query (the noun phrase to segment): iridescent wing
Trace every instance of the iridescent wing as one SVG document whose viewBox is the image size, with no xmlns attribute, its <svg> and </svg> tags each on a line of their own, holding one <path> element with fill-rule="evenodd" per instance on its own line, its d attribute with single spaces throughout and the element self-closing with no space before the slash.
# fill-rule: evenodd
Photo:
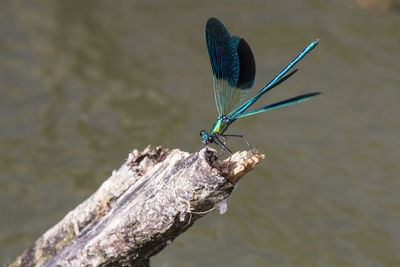
<svg viewBox="0 0 400 267">
<path fill-rule="evenodd" d="M 251 49 L 244 39 L 237 36 L 231 36 L 222 22 L 215 18 L 210 18 L 207 23 L 205 32 L 206 42 L 213 74 L 214 93 L 217 110 L 220 115 L 225 115 L 236 108 L 241 105 L 250 88 L 253 86 L 255 78 L 255 61 Z"/>
</svg>

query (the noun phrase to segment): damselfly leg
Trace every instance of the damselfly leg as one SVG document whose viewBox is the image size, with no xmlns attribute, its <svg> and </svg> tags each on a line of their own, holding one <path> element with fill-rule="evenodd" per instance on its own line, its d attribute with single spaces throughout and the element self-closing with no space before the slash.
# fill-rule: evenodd
<svg viewBox="0 0 400 267">
<path fill-rule="evenodd" d="M 227 135 L 223 134 L 225 135 L 219 135 L 225 137 L 225 138 L 228 137 L 237 137 L 242 138 L 247 145 L 250 149 L 251 150 L 253 155 L 254 155 L 254 153 L 253 149 L 247 140 L 244 135 L 232 134 Z"/>
</svg>

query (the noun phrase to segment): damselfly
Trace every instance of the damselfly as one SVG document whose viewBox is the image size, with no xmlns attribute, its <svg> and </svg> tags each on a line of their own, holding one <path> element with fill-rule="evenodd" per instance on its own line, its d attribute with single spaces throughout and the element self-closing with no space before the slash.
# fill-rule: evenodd
<svg viewBox="0 0 400 267">
<path fill-rule="evenodd" d="M 290 71 L 296 64 L 318 44 L 318 39 L 312 42 L 288 65 L 272 80 L 254 96 L 246 101 L 243 100 L 254 83 L 256 71 L 254 57 L 249 45 L 243 38 L 231 35 L 221 21 L 215 18 L 210 18 L 206 24 L 205 35 L 208 52 L 212 69 L 213 75 L 214 95 L 218 113 L 218 117 L 209 133 L 203 129 L 200 133 L 201 138 L 204 145 L 215 143 L 220 146 L 225 150 L 232 154 L 232 151 L 226 146 L 225 141 L 226 137 L 242 137 L 249 146 L 249 144 L 243 135 L 228 135 L 224 134 L 227 129 L 236 119 L 300 102 L 307 100 L 319 94 L 319 92 L 304 94 L 259 108 L 248 110 L 261 96 L 287 79 L 295 73 L 297 69 Z"/>
</svg>

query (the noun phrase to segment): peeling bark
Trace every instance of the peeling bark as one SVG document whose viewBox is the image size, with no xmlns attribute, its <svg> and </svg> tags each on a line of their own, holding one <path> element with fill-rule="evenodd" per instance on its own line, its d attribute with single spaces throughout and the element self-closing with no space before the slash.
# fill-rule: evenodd
<svg viewBox="0 0 400 267">
<path fill-rule="evenodd" d="M 176 149 L 171 151 L 158 147 L 153 150 L 149 147 L 142 152 L 135 150 L 129 155 L 128 160 L 105 181 L 95 193 L 69 213 L 58 223 L 41 236 L 33 245 L 8 266 L 149 266 L 149 258 L 159 252 L 179 235 L 191 227 L 196 220 L 206 214 L 229 196 L 232 192 L 237 181 L 246 173 L 252 170 L 265 156 L 248 152 L 237 152 L 229 159 L 222 162 L 216 160 L 215 151 L 206 147 L 199 152 L 191 154 Z"/>
</svg>

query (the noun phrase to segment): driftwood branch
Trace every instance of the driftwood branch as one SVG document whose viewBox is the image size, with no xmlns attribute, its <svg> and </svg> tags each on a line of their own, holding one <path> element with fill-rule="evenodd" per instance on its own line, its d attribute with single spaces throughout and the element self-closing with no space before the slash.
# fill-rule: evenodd
<svg viewBox="0 0 400 267">
<path fill-rule="evenodd" d="M 129 156 L 128 160 L 106 180 L 94 194 L 69 213 L 57 224 L 50 229 L 37 240 L 32 247 L 19 256 L 10 266 L 149 266 L 149 258 L 160 251 L 180 234 L 185 231 L 199 218 L 205 215 L 215 207 L 224 207 L 223 202 L 232 192 L 236 183 L 244 174 L 253 169 L 264 156 L 250 152 L 238 152 L 225 162 L 216 161 L 215 151 L 206 147 L 199 152 L 191 154 L 177 150 L 168 151 L 159 147 L 153 150 L 148 147 L 143 151 L 134 150 Z"/>
</svg>

